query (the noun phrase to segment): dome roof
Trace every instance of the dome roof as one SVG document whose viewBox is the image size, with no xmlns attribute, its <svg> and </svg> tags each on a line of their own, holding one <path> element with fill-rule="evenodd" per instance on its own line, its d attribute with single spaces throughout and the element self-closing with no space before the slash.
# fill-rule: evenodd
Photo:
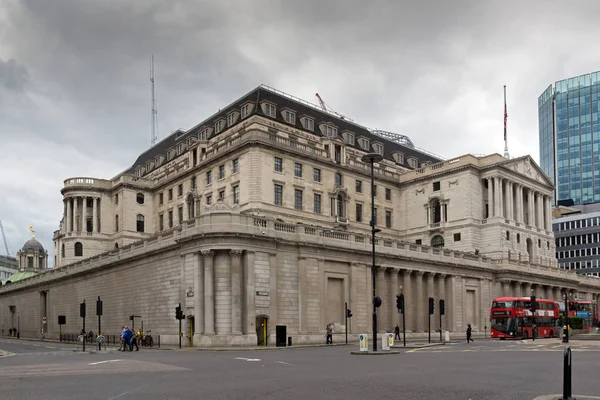
<svg viewBox="0 0 600 400">
<path fill-rule="evenodd" d="M 30 251 L 33 252 L 37 250 L 37 251 L 44 252 L 44 248 L 40 242 L 33 238 L 29 240 L 23 245 L 22 251 L 28 252 Z"/>
</svg>

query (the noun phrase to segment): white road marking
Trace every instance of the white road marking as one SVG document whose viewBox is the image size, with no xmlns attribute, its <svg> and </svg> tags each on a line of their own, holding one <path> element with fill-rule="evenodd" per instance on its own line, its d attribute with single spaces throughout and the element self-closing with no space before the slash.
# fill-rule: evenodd
<svg viewBox="0 0 600 400">
<path fill-rule="evenodd" d="M 236 357 L 236 359 L 240 360 L 244 360 L 250 362 L 257 362 L 262 360 L 260 359 L 252 359 L 248 358 Z"/>
<path fill-rule="evenodd" d="M 95 365 L 107 363 L 112 362 L 119 362 L 123 360 L 117 359 L 115 360 L 108 360 L 97 362 L 87 364 L 90 365 Z"/>
<path fill-rule="evenodd" d="M 47 348 L 57 348 L 54 346 L 44 346 Z"/>
<path fill-rule="evenodd" d="M 281 361 L 276 361 L 276 363 L 278 363 L 290 366 L 294 366 L 293 364 Z"/>
<path fill-rule="evenodd" d="M 33 346 L 37 347 L 41 347 L 41 345 L 37 344 L 33 344 Z"/>
</svg>

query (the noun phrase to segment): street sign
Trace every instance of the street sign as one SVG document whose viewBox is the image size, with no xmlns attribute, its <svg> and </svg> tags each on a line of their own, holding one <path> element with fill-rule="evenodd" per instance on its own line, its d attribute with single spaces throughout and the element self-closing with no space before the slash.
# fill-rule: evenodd
<svg viewBox="0 0 600 400">
<path fill-rule="evenodd" d="M 359 337 L 359 341 L 360 351 L 368 351 L 368 335 L 366 334 L 360 334 Z"/>
<path fill-rule="evenodd" d="M 394 345 L 394 334 L 392 333 L 388 333 L 387 335 L 388 341 L 388 345 L 389 347 L 393 347 Z"/>
</svg>

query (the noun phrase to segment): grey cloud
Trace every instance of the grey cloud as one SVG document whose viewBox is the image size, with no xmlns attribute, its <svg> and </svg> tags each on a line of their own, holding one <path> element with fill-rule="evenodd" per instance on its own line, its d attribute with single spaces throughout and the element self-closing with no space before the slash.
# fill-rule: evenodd
<svg viewBox="0 0 600 400">
<path fill-rule="evenodd" d="M 24 92 L 26 89 L 30 81 L 30 77 L 26 68 L 18 64 L 15 59 L 3 60 L 0 56 L 0 87 L 8 91 L 17 92 Z"/>
</svg>

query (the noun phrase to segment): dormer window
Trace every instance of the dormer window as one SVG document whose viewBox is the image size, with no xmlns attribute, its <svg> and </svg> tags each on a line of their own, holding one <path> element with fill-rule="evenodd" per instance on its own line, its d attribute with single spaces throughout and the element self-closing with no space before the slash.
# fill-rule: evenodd
<svg viewBox="0 0 600 400">
<path fill-rule="evenodd" d="M 253 104 L 251 103 L 247 103 L 241 107 L 241 118 L 243 119 L 249 116 L 253 110 Z"/>
<path fill-rule="evenodd" d="M 407 159 L 409 166 L 412 168 L 417 168 L 418 162 L 417 158 L 411 157 Z"/>
<path fill-rule="evenodd" d="M 369 150 L 370 142 L 367 138 L 362 137 L 358 139 L 358 143 L 361 148 L 366 151 L 368 151 Z"/>
<path fill-rule="evenodd" d="M 188 137 L 187 143 L 187 147 L 189 148 L 193 146 L 193 144 L 197 142 L 197 138 L 195 137 L 190 137 L 189 139 Z"/>
<path fill-rule="evenodd" d="M 374 143 L 373 146 L 374 151 L 382 155 L 384 154 L 384 148 L 383 144 L 379 143 Z"/>
<path fill-rule="evenodd" d="M 183 152 L 185 148 L 184 144 L 182 143 L 181 143 L 177 145 L 177 155 L 181 155 Z"/>
<path fill-rule="evenodd" d="M 176 150 L 173 148 L 169 148 L 167 152 L 167 159 L 168 161 L 172 160 L 175 156 L 176 154 Z"/>
<path fill-rule="evenodd" d="M 397 164 L 404 164 L 404 154 L 398 152 L 394 152 L 392 155 Z"/>
<path fill-rule="evenodd" d="M 337 135 L 337 128 L 334 127 L 329 125 L 324 125 L 323 128 L 323 132 L 324 136 L 329 137 L 336 137 Z"/>
<path fill-rule="evenodd" d="M 219 120 L 215 122 L 215 133 L 219 133 L 223 130 L 225 126 L 225 122 L 223 119 L 219 119 Z"/>
<path fill-rule="evenodd" d="M 293 111 L 285 110 L 283 112 L 283 116 L 286 123 L 293 124 L 295 124 L 295 114 Z"/>
<path fill-rule="evenodd" d="M 264 103 L 263 106 L 263 110 L 265 114 L 266 115 L 275 118 L 276 116 L 276 107 L 273 105 L 268 103 Z"/>
<path fill-rule="evenodd" d="M 301 120 L 302 125 L 304 128 L 305 129 L 310 131 L 314 131 L 314 121 L 312 118 L 306 117 L 302 117 Z"/>
<path fill-rule="evenodd" d="M 355 135 L 352 133 L 348 132 L 344 132 L 343 135 L 344 138 L 347 144 L 353 146 L 355 145 Z"/>
<path fill-rule="evenodd" d="M 210 135 L 210 128 L 205 128 L 201 130 L 198 136 L 198 137 L 200 141 L 207 141 Z"/>
<path fill-rule="evenodd" d="M 148 171 L 148 172 L 152 170 L 153 166 L 153 162 L 152 161 L 148 161 L 150 162 L 147 162 L 146 167 L 146 171 Z"/>
<path fill-rule="evenodd" d="M 235 124 L 237 118 L 236 118 L 237 116 L 235 112 L 231 112 L 233 113 L 228 114 L 227 119 L 227 126 L 230 127 Z"/>
</svg>

